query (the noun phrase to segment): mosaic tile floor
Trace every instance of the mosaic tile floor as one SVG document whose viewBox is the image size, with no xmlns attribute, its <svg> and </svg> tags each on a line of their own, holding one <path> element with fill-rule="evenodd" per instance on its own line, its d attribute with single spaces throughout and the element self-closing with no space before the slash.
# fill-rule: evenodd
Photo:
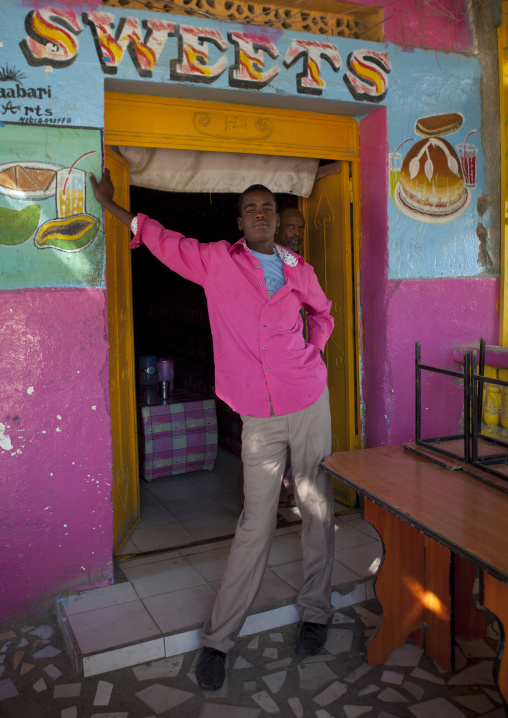
<svg viewBox="0 0 508 718">
<path fill-rule="evenodd" d="M 377 718 L 408 716 L 419 718 L 456 718 L 482 715 L 497 718 L 507 715 L 492 679 L 493 652 L 498 640 L 497 623 L 491 622 L 485 641 L 457 640 L 457 673 L 447 674 L 411 643 L 393 654 L 384 666 L 370 667 L 365 664 L 365 641 L 375 625 L 381 608 L 373 596 L 372 581 L 383 551 L 377 533 L 355 513 L 337 505 L 333 603 L 337 609 L 326 648 L 319 656 L 300 660 L 293 653 L 297 624 L 293 600 L 302 582 L 300 531 L 297 509 L 282 509 L 289 524 L 275 532 L 264 584 L 243 632 L 230 656 L 227 682 L 221 691 L 205 696 L 196 686 L 194 671 L 198 653 L 198 627 L 210 610 L 229 550 L 230 540 L 219 540 L 239 513 L 239 460 L 227 452 L 220 452 L 214 471 L 190 474 L 142 486 L 142 521 L 123 553 L 157 552 L 121 560 L 114 585 L 67 597 L 64 617 L 70 624 L 73 646 L 66 645 L 55 611 L 28 622 L 0 627 L 0 718 L 152 718 L 159 716 L 210 718 L 253 718 L 273 713 L 282 717 L 356 717 L 365 714 Z M 89 656 L 88 672 L 78 662 Z"/>
<path fill-rule="evenodd" d="M 448 674 L 413 644 L 408 643 L 393 653 L 384 665 L 372 667 L 365 664 L 365 641 L 378 619 L 379 605 L 375 599 L 341 609 L 335 614 L 325 649 L 318 655 L 304 659 L 296 657 L 293 650 L 297 626 L 293 624 L 240 638 L 229 655 L 227 679 L 220 692 L 204 694 L 195 683 L 195 667 L 199 653 L 195 651 L 88 678 L 76 674 L 68 660 L 54 614 L 48 614 L 28 624 L 19 623 L 3 627 L 0 636 L 0 715 L 5 718 L 152 718 L 156 716 L 184 718 L 254 718 L 271 714 L 286 718 L 324 718 L 368 716 L 372 718 L 469 718 L 475 716 L 505 718 L 506 712 L 492 678 L 493 657 L 498 638 L 497 623 L 491 622 L 485 640 L 468 641 L 458 636 L 456 650 L 457 671 Z"/>
</svg>

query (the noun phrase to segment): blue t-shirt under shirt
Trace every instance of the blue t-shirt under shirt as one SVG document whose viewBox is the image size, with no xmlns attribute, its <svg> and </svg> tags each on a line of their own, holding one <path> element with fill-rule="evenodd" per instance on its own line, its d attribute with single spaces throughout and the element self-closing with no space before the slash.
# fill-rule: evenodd
<svg viewBox="0 0 508 718">
<path fill-rule="evenodd" d="M 271 255 L 265 254 L 250 250 L 252 254 L 260 263 L 264 274 L 266 288 L 270 297 L 274 295 L 280 288 L 286 284 L 283 271 L 283 263 L 279 256 L 275 252 Z"/>
<path fill-rule="evenodd" d="M 277 292 L 280 288 L 286 284 L 283 271 L 283 263 L 279 256 L 275 252 L 271 255 L 263 254 L 250 250 L 253 256 L 260 262 L 264 274 L 266 287 L 270 297 Z M 304 310 L 300 308 L 300 313 L 302 317 L 303 325 L 303 337 L 306 342 L 306 331 Z"/>
</svg>

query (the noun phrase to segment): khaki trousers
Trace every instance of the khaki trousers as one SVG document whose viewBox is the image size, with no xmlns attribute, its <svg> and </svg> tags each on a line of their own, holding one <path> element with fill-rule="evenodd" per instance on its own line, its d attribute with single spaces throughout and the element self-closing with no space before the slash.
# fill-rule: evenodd
<svg viewBox="0 0 508 718">
<path fill-rule="evenodd" d="M 328 389 L 311 407 L 288 415 L 263 418 L 243 416 L 242 445 L 242 457 L 244 469 L 244 508 L 239 520 L 226 567 L 210 619 L 202 626 L 201 637 L 203 645 L 225 652 L 232 647 L 255 599 L 263 580 L 275 527 L 281 484 L 284 473 L 288 446 L 291 451 L 291 465 L 295 499 L 302 516 L 302 545 L 304 584 L 295 602 L 302 621 L 327 624 L 334 611 L 331 602 L 331 575 L 333 567 L 334 539 L 334 512 L 332 479 L 318 469 L 321 460 L 331 452 L 331 428 Z"/>
</svg>

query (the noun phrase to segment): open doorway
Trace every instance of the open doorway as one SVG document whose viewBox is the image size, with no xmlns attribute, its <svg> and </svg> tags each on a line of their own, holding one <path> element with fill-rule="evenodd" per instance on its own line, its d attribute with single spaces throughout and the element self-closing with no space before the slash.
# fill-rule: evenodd
<svg viewBox="0 0 508 718">
<path fill-rule="evenodd" d="M 141 356 L 171 357 L 174 362 L 175 386 L 206 399 L 211 397 L 215 401 L 218 435 L 218 451 L 213 471 L 188 471 L 171 474 L 147 481 L 143 473 L 143 447 L 140 442 L 140 521 L 134 530 L 123 553 L 139 553 L 187 547 L 207 541 L 217 541 L 232 536 L 243 505 L 241 461 L 241 418 L 214 394 L 214 365 L 212 339 L 205 295 L 203 288 L 173 272 L 152 255 L 146 247 L 142 246 L 131 254 L 134 344 L 136 367 Z M 178 193 L 148 189 L 130 185 L 130 211 L 143 213 L 186 236 L 209 242 L 226 240 L 232 243 L 241 237 L 236 221 L 238 194 Z M 300 521 L 297 508 L 281 509 L 279 521 L 286 525 Z M 299 201 L 295 196 L 276 194 L 279 207 L 297 207 Z M 143 435 L 143 426 L 138 426 L 138 431 Z"/>
<path fill-rule="evenodd" d="M 306 250 L 314 247 L 313 267 L 319 266 L 318 277 L 332 300 L 332 313 L 339 331 L 332 341 L 334 351 L 329 352 L 328 369 L 333 426 L 334 397 L 337 418 L 343 428 L 334 437 L 339 449 L 360 448 L 360 435 L 358 429 L 359 383 L 359 362 L 357 325 L 360 209 L 359 200 L 359 146 L 358 125 L 354 118 L 303 112 L 157 97 L 106 93 L 105 112 L 105 142 L 110 146 L 153 147 L 284 157 L 323 158 L 340 163 L 343 172 L 320 179 L 311 198 L 299 202 L 307 222 Z M 106 212 L 106 249 L 110 350 L 113 449 L 113 491 L 116 553 L 120 552 L 139 515 L 139 505 L 136 451 L 136 411 L 134 390 L 135 368 L 130 281 L 130 252 L 128 248 L 128 231 Z M 113 174 L 119 203 L 129 204 L 128 162 L 106 149 L 106 164 Z M 332 246 L 340 263 L 329 255 Z M 333 371 L 334 381 L 330 386 L 330 375 Z"/>
</svg>

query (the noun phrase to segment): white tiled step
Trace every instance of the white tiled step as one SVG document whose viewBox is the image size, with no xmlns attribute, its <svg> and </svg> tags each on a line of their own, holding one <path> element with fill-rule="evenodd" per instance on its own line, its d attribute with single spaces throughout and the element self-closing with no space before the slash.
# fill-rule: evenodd
<svg viewBox="0 0 508 718">
<path fill-rule="evenodd" d="M 128 581 L 74 594 L 58 601 L 57 606 L 60 623 L 76 670 L 88 676 L 194 650 L 199 646 L 199 628 L 210 614 L 230 550 L 230 539 L 217 542 L 123 560 L 120 567 Z M 289 624 L 299 620 L 293 603 L 303 583 L 300 525 L 276 529 L 263 582 L 249 617 L 242 628 L 241 635 Z M 372 580 L 378 569 L 382 556 L 382 545 L 376 532 L 356 514 L 336 518 L 335 553 L 332 580 L 336 608 L 372 598 Z"/>
<path fill-rule="evenodd" d="M 188 629 L 184 626 L 170 635 L 165 635 L 153 620 L 140 598 L 136 596 L 131 583 L 122 583 L 74 595 L 58 601 L 57 606 L 60 625 L 64 635 L 69 653 L 77 671 L 88 677 L 166 657 L 177 655 L 195 650 L 200 647 L 199 628 Z M 285 605 L 251 614 L 246 620 L 239 635 L 244 636 L 298 622 L 299 618 L 294 602 Z M 358 582 L 345 593 L 333 591 L 332 602 L 337 609 L 373 598 L 372 580 Z M 208 606 L 206 616 L 210 612 L 214 594 Z"/>
</svg>

